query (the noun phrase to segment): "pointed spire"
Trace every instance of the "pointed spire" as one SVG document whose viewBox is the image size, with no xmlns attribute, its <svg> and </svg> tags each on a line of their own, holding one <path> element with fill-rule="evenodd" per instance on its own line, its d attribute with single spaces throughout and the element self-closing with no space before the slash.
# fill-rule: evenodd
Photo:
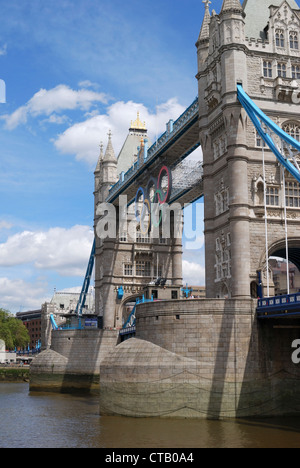
<svg viewBox="0 0 300 468">
<path fill-rule="evenodd" d="M 112 144 L 112 135 L 111 130 L 109 130 L 108 137 L 108 143 L 105 154 L 103 160 L 103 162 L 112 162 L 117 163 L 117 160 L 115 156 L 114 150 Z"/>
<path fill-rule="evenodd" d="M 104 146 L 102 141 L 100 144 L 100 154 L 98 160 L 98 161 L 95 172 L 100 172 L 101 166 L 101 164 L 104 158 L 104 154 L 103 150 Z"/>
<path fill-rule="evenodd" d="M 224 0 L 223 3 L 221 13 L 232 10 L 238 11 L 242 11 L 242 8 L 240 0 Z"/>
<path fill-rule="evenodd" d="M 211 1 L 209 0 L 203 0 L 203 2 L 205 5 L 205 12 L 203 21 L 197 44 L 198 43 L 201 41 L 208 40 L 209 38 L 209 26 L 211 17 L 210 14 L 209 10 L 209 6 L 211 3 Z"/>
</svg>

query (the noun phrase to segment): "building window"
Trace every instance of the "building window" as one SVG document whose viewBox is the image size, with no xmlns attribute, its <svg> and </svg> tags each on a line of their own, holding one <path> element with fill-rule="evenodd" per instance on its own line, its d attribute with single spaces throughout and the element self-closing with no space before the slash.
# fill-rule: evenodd
<svg viewBox="0 0 300 468">
<path fill-rule="evenodd" d="M 124 276 L 133 276 L 133 268 L 132 264 L 124 264 Z"/>
<path fill-rule="evenodd" d="M 279 189 L 274 187 L 269 187 L 267 188 L 266 199 L 266 204 L 269 206 L 279 206 Z"/>
<path fill-rule="evenodd" d="M 300 79 L 300 66 L 298 65 L 292 65 L 292 78 L 295 79 Z"/>
<path fill-rule="evenodd" d="M 266 143 L 265 142 L 257 131 L 256 132 L 256 147 L 263 148 L 261 147 L 266 147 Z"/>
<path fill-rule="evenodd" d="M 276 42 L 276 46 L 278 47 L 282 47 L 282 49 L 285 45 L 284 36 L 284 31 L 280 29 L 278 29 L 275 34 Z"/>
<path fill-rule="evenodd" d="M 144 236 L 139 230 L 136 234 L 136 242 L 141 244 L 142 243 L 149 243 L 151 242 L 150 237 L 151 236 Z"/>
<path fill-rule="evenodd" d="M 127 232 L 125 231 L 121 233 L 120 238 L 120 242 L 127 242 Z"/>
<path fill-rule="evenodd" d="M 294 31 L 292 31 L 289 36 L 290 44 L 290 48 L 298 50 L 299 48 L 298 33 Z"/>
<path fill-rule="evenodd" d="M 225 189 L 224 189 L 215 195 L 216 212 L 216 216 L 217 216 L 225 212 L 229 209 L 229 189 L 227 188 Z"/>
<path fill-rule="evenodd" d="M 284 125 L 283 126 L 283 130 L 299 142 L 300 140 L 300 126 L 296 123 L 289 123 Z"/>
<path fill-rule="evenodd" d="M 229 242 L 230 240 L 227 236 L 220 239 L 221 238 L 216 239 L 216 262 L 215 267 L 216 277 L 216 281 L 219 281 L 223 279 L 231 277 L 231 255 L 230 246 Z"/>
<path fill-rule="evenodd" d="M 294 182 L 288 182 L 286 185 L 286 203 L 287 207 L 299 208 L 300 206 L 300 186 L 298 183 Z"/>
<path fill-rule="evenodd" d="M 145 277 L 150 277 L 151 275 L 151 263 L 147 261 L 137 261 L 136 264 L 136 276 Z"/>
<path fill-rule="evenodd" d="M 172 296 L 172 300 L 177 300 L 178 298 L 178 291 L 174 290 L 173 290 L 171 294 Z"/>
<path fill-rule="evenodd" d="M 287 68 L 285 63 L 278 63 L 277 67 L 278 77 L 286 78 L 287 75 L 286 70 Z"/>
<path fill-rule="evenodd" d="M 264 61 L 263 64 L 263 73 L 264 77 L 268 78 L 272 78 L 272 62 L 268 61 Z"/>
</svg>

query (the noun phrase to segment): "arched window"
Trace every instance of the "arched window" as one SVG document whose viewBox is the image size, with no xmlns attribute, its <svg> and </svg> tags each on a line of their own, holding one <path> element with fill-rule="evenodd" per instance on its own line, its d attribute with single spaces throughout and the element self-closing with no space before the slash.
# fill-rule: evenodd
<svg viewBox="0 0 300 468">
<path fill-rule="evenodd" d="M 300 66 L 298 65 L 292 65 L 292 78 L 294 79 L 298 79 L 296 80 L 300 79 Z"/>
<path fill-rule="evenodd" d="M 283 127 L 282 127 L 284 131 L 295 139 L 299 142 L 300 140 L 300 124 L 299 124 L 295 122 L 291 122 L 284 124 Z"/>
<path fill-rule="evenodd" d="M 272 78 L 272 62 L 270 61 L 263 61 L 263 73 L 264 77 L 268 78 Z"/>
<path fill-rule="evenodd" d="M 277 65 L 277 69 L 278 77 L 285 78 L 286 78 L 287 74 L 287 68 L 285 63 L 279 62 Z"/>
<path fill-rule="evenodd" d="M 284 31 L 281 29 L 277 29 L 275 33 L 276 45 L 278 47 L 282 47 L 282 49 L 285 45 L 284 36 Z"/>
<path fill-rule="evenodd" d="M 289 35 L 290 48 L 298 50 L 299 49 L 299 45 L 298 34 L 296 31 L 291 31 Z"/>
</svg>

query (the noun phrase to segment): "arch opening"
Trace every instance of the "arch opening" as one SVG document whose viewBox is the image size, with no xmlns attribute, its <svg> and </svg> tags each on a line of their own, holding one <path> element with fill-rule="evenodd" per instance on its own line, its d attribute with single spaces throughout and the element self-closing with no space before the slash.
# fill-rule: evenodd
<svg viewBox="0 0 300 468">
<path fill-rule="evenodd" d="M 273 247 L 270 252 L 269 261 L 270 268 L 272 272 L 275 296 L 284 295 L 289 293 L 292 294 L 300 291 L 300 239 L 298 240 L 294 240 L 288 241 L 288 263 L 287 261 L 286 248 L 285 243 L 281 243 Z"/>
</svg>

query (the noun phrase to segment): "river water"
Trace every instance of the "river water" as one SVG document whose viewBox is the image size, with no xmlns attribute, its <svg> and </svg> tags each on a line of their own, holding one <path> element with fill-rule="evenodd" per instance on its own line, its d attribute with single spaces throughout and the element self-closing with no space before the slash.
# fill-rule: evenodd
<svg viewBox="0 0 300 468">
<path fill-rule="evenodd" d="M 30 393 L 28 383 L 11 384 L 0 383 L 0 448 L 123 448 L 168 448 L 172 449 L 181 448 L 296 448 L 300 447 L 300 418 L 286 418 L 258 420 L 224 421 L 137 419 L 114 417 L 101 417 L 99 413 L 98 398 L 69 395 Z"/>
</svg>

